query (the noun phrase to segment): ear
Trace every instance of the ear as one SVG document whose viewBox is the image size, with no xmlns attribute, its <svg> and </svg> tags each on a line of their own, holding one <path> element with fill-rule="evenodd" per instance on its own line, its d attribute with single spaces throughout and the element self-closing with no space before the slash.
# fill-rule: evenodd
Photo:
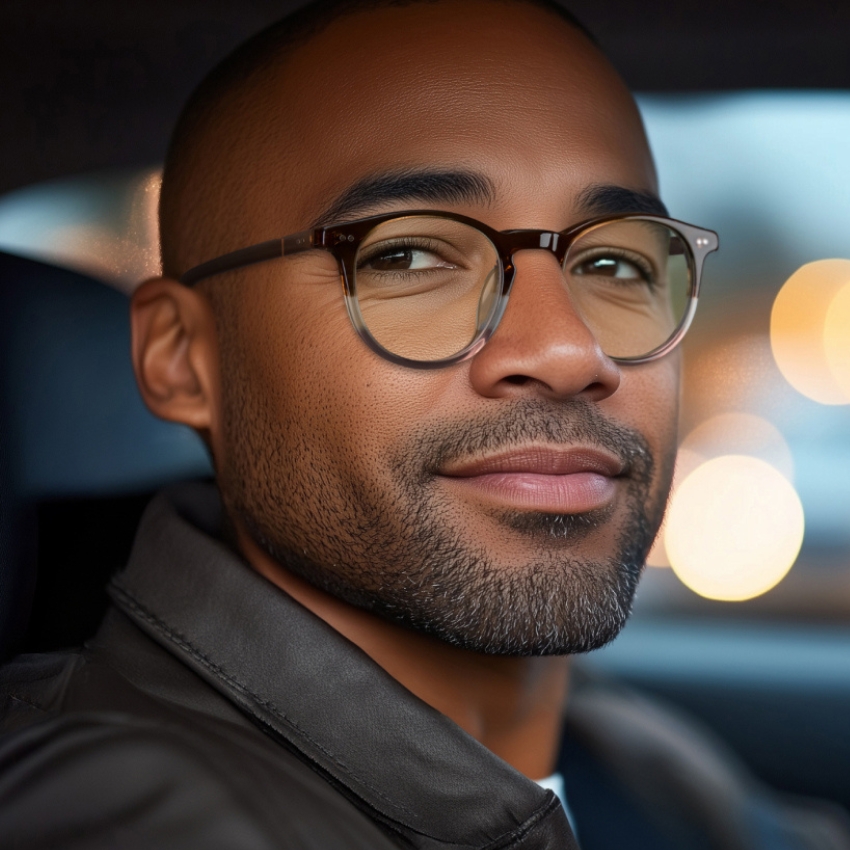
<svg viewBox="0 0 850 850">
<path fill-rule="evenodd" d="M 137 382 L 146 405 L 158 417 L 192 426 L 208 438 L 217 418 L 219 393 L 218 349 L 214 316 L 209 301 L 199 292 L 166 277 L 145 281 L 136 289 L 131 302 L 132 358 Z"/>
</svg>

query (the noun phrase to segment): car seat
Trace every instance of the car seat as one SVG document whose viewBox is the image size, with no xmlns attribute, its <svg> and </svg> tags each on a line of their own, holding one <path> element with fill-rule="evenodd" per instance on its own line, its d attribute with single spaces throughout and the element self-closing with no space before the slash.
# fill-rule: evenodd
<svg viewBox="0 0 850 850">
<path fill-rule="evenodd" d="M 190 429 L 160 421 L 146 410 L 136 388 L 131 365 L 127 296 L 105 284 L 66 269 L 0 252 L 0 654 L 5 657 L 15 650 L 45 650 L 81 642 L 93 632 L 107 603 L 103 588 L 109 574 L 126 560 L 137 520 L 149 496 L 163 484 L 182 478 L 210 476 L 212 470 L 202 442 Z"/>
</svg>

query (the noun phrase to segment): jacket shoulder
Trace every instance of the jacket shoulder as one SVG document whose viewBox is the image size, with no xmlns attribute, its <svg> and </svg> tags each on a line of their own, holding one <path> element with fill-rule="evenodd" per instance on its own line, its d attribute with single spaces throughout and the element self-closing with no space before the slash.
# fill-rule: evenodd
<svg viewBox="0 0 850 850">
<path fill-rule="evenodd" d="M 239 731 L 198 724 L 194 730 L 183 724 L 168 724 L 116 713 L 74 712 L 45 719 L 0 739 L 0 832 L 6 845 L 26 850 L 61 846 L 79 848 L 195 848 L 261 850 L 284 847 L 315 849 L 336 846 L 377 850 L 394 845 L 352 805 L 288 753 L 282 757 Z"/>
<path fill-rule="evenodd" d="M 24 727 L 60 710 L 69 684 L 75 675 L 85 664 L 82 650 L 69 650 L 55 653 L 21 655 L 0 667 L 0 734 Z"/>
</svg>

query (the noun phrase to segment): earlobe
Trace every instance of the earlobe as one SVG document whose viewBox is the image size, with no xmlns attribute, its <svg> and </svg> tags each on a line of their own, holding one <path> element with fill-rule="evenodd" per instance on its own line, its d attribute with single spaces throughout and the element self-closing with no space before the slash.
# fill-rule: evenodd
<svg viewBox="0 0 850 850">
<path fill-rule="evenodd" d="M 209 431 L 215 417 L 215 400 L 217 396 L 217 349 L 214 318 L 208 301 L 202 294 L 169 279 L 160 278 L 147 281 L 136 290 L 131 302 L 132 358 L 137 382 L 145 403 L 154 414 L 164 419 L 182 423 L 201 431 Z"/>
</svg>

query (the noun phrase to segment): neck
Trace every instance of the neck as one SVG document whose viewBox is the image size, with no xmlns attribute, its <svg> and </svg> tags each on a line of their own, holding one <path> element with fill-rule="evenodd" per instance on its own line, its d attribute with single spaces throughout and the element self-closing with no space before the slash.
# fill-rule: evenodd
<svg viewBox="0 0 850 850">
<path fill-rule="evenodd" d="M 567 657 L 530 657 L 524 658 L 489 656 L 454 647 L 431 636 L 405 628 L 349 604 L 317 588 L 279 565 L 241 529 L 236 530 L 238 545 L 249 563 L 261 574 L 368 654 L 374 661 L 412 693 L 454 721 L 477 740 L 529 778 L 537 780 L 550 775 L 555 768 L 563 707 L 566 700 L 569 662 Z"/>
</svg>

